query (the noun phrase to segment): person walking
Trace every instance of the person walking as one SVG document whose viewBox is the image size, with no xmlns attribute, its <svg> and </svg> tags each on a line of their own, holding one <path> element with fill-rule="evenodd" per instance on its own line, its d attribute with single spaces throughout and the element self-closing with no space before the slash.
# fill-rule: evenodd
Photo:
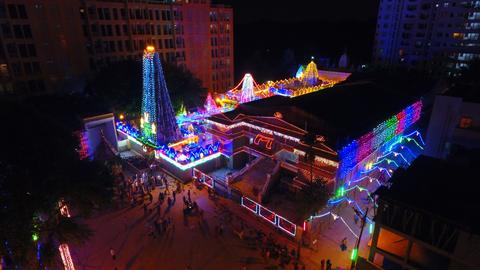
<svg viewBox="0 0 480 270">
<path fill-rule="evenodd" d="M 111 246 L 110 249 L 110 253 L 113 261 L 114 260 L 115 261 L 116 260 L 116 256 L 115 251 Z"/>
</svg>

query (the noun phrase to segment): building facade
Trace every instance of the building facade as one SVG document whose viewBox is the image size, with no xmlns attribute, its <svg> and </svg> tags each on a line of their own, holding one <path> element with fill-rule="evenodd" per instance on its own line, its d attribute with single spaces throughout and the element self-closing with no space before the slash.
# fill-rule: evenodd
<svg viewBox="0 0 480 270">
<path fill-rule="evenodd" d="M 36 94 L 48 91 L 54 91 L 64 88 L 75 88 L 78 83 L 85 79 L 88 68 L 83 36 L 81 34 L 80 17 L 78 16 L 80 4 L 74 1 L 63 1 L 59 0 L 45 1 L 36 1 L 27 0 L 23 1 L 0 1 L 0 23 L 1 27 L 0 36 L 0 50 L 1 80 L 0 92 L 13 91 L 23 94 Z"/>
<path fill-rule="evenodd" d="M 480 206 L 474 197 L 479 184 L 474 181 L 468 181 L 475 173 L 478 163 L 478 150 L 464 156 L 457 156 L 453 159 L 448 161 L 425 156 L 421 156 L 414 161 L 410 167 L 403 171 L 396 172 L 391 180 L 393 183 L 390 188 L 382 187 L 376 191 L 378 206 L 374 220 L 375 224 L 368 260 L 382 269 L 480 269 L 480 238 L 478 228 L 478 213 L 471 210 L 476 209 Z M 452 179 L 466 180 L 469 191 L 465 191 L 464 185 L 452 185 Z M 458 161 L 464 157 L 468 157 L 468 162 Z"/>
<path fill-rule="evenodd" d="M 426 141 L 425 155 L 437 158 L 446 158 L 450 152 L 454 151 L 456 146 L 460 146 L 466 148 L 480 148 L 480 103 L 465 100 L 461 97 L 447 96 L 436 96 L 434 105 L 427 132 Z"/>
<path fill-rule="evenodd" d="M 404 65 L 434 71 L 445 71 L 451 75 L 456 75 L 460 69 L 468 67 L 468 62 L 480 58 L 480 1 L 446 0 L 382 0 L 379 7 L 374 49 L 374 59 L 377 63 L 389 66 L 396 65 Z"/>
<path fill-rule="evenodd" d="M 233 11 L 230 7 L 212 5 L 208 0 L 186 1 L 118 1 L 114 0 L 36 1 L 29 0 L 15 1 L 0 1 L 0 20 L 1 28 L 0 43 L 1 91 L 13 91 L 22 93 L 69 90 L 74 91 L 83 89 L 85 82 L 94 72 L 107 66 L 113 62 L 129 59 L 140 60 L 144 49 L 148 45 L 154 46 L 163 60 L 186 68 L 202 81 L 202 86 L 213 91 L 224 91 L 233 85 Z"/>
</svg>

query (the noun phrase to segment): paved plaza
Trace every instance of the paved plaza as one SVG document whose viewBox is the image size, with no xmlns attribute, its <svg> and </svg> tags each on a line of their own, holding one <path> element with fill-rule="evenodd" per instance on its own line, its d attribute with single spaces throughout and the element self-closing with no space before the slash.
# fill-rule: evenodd
<svg viewBox="0 0 480 270">
<path fill-rule="evenodd" d="M 87 221 L 96 234 L 84 246 L 72 246 L 72 253 L 77 269 L 182 269 L 245 269 L 279 269 L 280 260 L 262 257 L 261 244 L 251 239 L 259 230 L 267 235 L 271 234 L 279 246 L 287 246 L 289 253 L 298 248 L 298 244 L 292 239 L 280 232 L 231 200 L 219 197 L 212 199 L 209 195 L 205 186 L 198 188 L 191 183 L 187 185 L 178 184 L 168 176 L 170 191 L 168 196 L 173 197 L 171 190 L 178 185 L 182 191 L 176 195 L 176 201 L 168 211 L 166 201 L 162 203 L 160 216 L 157 209 L 158 195 L 164 188 L 153 189 L 153 202 L 149 203 L 148 196 L 146 200 L 148 210 L 145 215 L 143 204 L 132 207 L 126 205 L 122 208 L 101 213 Z M 350 251 L 355 241 L 354 237 L 339 220 L 332 220 L 330 228 L 315 236 L 317 240 L 314 246 L 301 249 L 298 269 L 320 269 L 320 260 L 329 258 L 332 262 L 333 266 L 347 268 L 350 262 Z M 203 220 L 200 214 L 183 216 L 183 196 L 187 196 L 188 189 L 191 193 L 191 199 L 196 202 L 203 213 Z M 171 219 L 171 224 L 166 231 L 159 235 L 154 232 L 153 220 Z M 339 247 L 341 241 L 344 237 L 348 238 L 348 250 L 342 252 Z M 282 269 L 295 269 L 292 260 Z M 110 249 L 115 250 L 115 261 L 111 256 Z M 219 226 L 223 226 L 223 234 L 218 233 Z M 344 219 L 353 224 L 353 219 Z M 245 228 L 242 236 L 241 226 Z M 348 208 L 342 211 L 349 212 Z"/>
</svg>

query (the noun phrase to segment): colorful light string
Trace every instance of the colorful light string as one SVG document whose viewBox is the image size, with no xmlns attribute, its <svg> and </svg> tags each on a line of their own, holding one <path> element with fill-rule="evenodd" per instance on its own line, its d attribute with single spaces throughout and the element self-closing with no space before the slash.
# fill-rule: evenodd
<svg viewBox="0 0 480 270">
<path fill-rule="evenodd" d="M 417 101 L 400 112 L 380 124 L 370 132 L 351 142 L 340 150 L 339 154 L 342 161 L 340 167 L 338 174 L 338 178 L 342 179 L 360 162 L 377 149 L 394 138 L 399 135 L 416 122 L 420 117 L 422 106 L 422 101 Z"/>
</svg>

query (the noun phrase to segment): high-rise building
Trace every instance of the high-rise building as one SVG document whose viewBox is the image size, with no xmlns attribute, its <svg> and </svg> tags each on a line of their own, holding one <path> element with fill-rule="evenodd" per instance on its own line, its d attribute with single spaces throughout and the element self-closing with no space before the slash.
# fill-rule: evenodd
<svg viewBox="0 0 480 270">
<path fill-rule="evenodd" d="M 469 67 L 467 62 L 480 58 L 480 1 L 473 0 L 380 0 L 374 49 L 374 59 L 377 63 L 389 66 L 402 65 L 424 69 L 431 71 L 440 72 L 446 71 L 451 75 L 455 75 L 463 68 Z"/>
<path fill-rule="evenodd" d="M 155 46 L 162 60 L 187 68 L 202 81 L 202 85 L 210 90 L 222 92 L 233 85 L 233 11 L 230 7 L 214 5 L 208 0 L 155 1 L 151 0 L 75 0 L 68 1 L 55 0 L 0 0 L 0 92 L 11 91 L 22 93 L 66 90 L 71 91 L 83 89 L 86 80 L 95 72 L 113 62 L 128 59 L 141 59 L 143 51 L 147 45 Z"/>
<path fill-rule="evenodd" d="M 81 86 L 81 82 L 86 78 L 88 67 L 88 60 L 86 56 L 85 43 L 81 30 L 81 23 L 79 14 L 80 3 L 76 1 L 53 0 L 45 1 L 21 0 L 12 0 L 10 1 L 0 1 L 0 64 L 1 68 L 0 81 L 0 93 L 6 91 L 14 91 L 20 94 L 35 94 L 47 91 L 53 91 L 61 89 L 74 89 Z"/>
</svg>

